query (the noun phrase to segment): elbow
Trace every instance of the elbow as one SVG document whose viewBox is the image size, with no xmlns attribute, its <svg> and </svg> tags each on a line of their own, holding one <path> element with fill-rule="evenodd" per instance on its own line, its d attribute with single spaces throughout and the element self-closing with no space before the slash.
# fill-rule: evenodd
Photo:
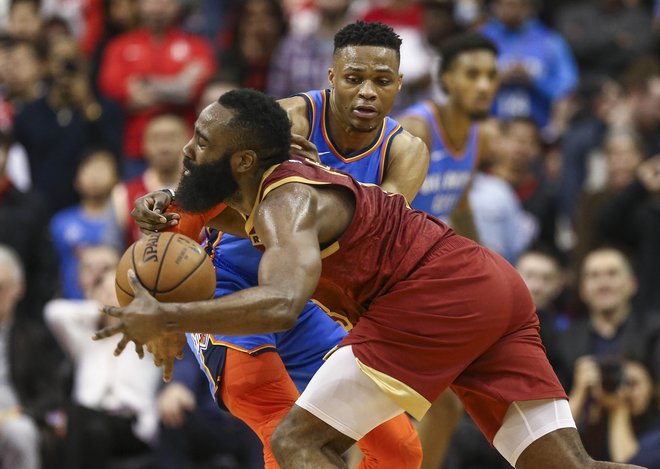
<svg viewBox="0 0 660 469">
<path fill-rule="evenodd" d="M 293 296 L 283 296 L 278 299 L 278 304 L 274 316 L 275 327 L 280 331 L 285 331 L 290 329 L 295 325 L 302 310 L 299 299 Z"/>
</svg>

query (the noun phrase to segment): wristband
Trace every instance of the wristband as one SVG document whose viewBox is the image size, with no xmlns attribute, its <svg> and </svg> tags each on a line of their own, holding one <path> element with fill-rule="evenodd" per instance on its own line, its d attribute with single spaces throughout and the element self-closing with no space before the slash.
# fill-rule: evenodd
<svg viewBox="0 0 660 469">
<path fill-rule="evenodd" d="M 164 188 L 166 189 L 162 189 L 159 191 L 167 193 L 170 197 L 172 202 L 173 201 L 175 200 L 175 192 L 173 189 L 169 188 Z"/>
</svg>

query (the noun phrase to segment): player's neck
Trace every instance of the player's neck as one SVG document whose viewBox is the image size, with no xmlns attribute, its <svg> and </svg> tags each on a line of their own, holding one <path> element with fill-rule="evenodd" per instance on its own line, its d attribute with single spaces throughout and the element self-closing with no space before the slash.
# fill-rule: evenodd
<svg viewBox="0 0 660 469">
<path fill-rule="evenodd" d="M 449 100 L 447 104 L 440 106 L 436 106 L 440 126 L 443 134 L 449 141 L 444 143 L 451 145 L 452 149 L 460 153 L 464 151 L 468 143 L 469 136 L 472 120 L 465 112 Z"/>
<path fill-rule="evenodd" d="M 257 198 L 262 179 L 264 172 L 260 172 L 253 176 L 249 176 L 247 180 L 238 180 L 238 190 L 232 195 L 223 201 L 224 203 L 231 208 L 246 216 L 250 215 L 254 207 L 258 202 Z"/>
<path fill-rule="evenodd" d="M 372 143 L 381 129 L 382 123 L 376 126 L 373 130 L 366 132 L 358 131 L 349 125 L 349 124 L 339 117 L 340 115 L 335 109 L 331 99 L 331 111 L 329 114 L 328 125 L 332 140 L 338 151 L 343 155 L 347 155 L 353 152 L 363 149 Z"/>
</svg>

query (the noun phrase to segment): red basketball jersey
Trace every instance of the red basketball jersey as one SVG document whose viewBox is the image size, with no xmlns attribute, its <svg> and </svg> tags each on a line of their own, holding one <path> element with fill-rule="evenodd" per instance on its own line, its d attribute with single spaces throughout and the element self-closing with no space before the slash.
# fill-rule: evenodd
<svg viewBox="0 0 660 469">
<path fill-rule="evenodd" d="M 454 236 L 453 232 L 446 224 L 423 212 L 411 209 L 402 195 L 387 193 L 375 185 L 361 184 L 345 173 L 310 161 L 297 159 L 287 161 L 270 169 L 264 176 L 257 198 L 258 203 L 273 189 L 290 182 L 300 182 L 312 185 L 337 185 L 348 189 L 355 195 L 355 213 L 351 224 L 339 240 L 322 250 L 322 273 L 317 290 L 313 297 L 334 313 L 345 317 L 355 325 L 373 299 L 387 293 L 392 286 L 407 277 L 445 238 Z M 260 241 L 254 231 L 251 217 L 245 226 L 254 245 L 259 247 Z"/>
</svg>

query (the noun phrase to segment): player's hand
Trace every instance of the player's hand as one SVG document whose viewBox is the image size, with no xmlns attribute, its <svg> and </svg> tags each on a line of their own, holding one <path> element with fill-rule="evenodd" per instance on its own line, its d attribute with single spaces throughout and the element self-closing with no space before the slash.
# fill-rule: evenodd
<svg viewBox="0 0 660 469">
<path fill-rule="evenodd" d="M 311 160 L 320 163 L 320 158 L 316 146 L 311 142 L 302 136 L 296 134 L 292 134 L 292 141 L 290 151 L 292 155 L 300 156 Z"/>
<path fill-rule="evenodd" d="M 157 403 L 160 419 L 165 426 L 169 428 L 179 428 L 184 424 L 186 416 L 186 412 L 194 410 L 196 406 L 195 396 L 186 386 L 178 382 L 174 382 L 167 385 L 161 392 L 157 399 Z"/>
<path fill-rule="evenodd" d="M 92 339 L 97 340 L 122 333 L 123 335 L 115 350 L 115 355 L 121 354 L 129 342 L 135 342 L 136 353 L 142 358 L 144 345 L 157 339 L 163 334 L 168 332 L 163 313 L 163 305 L 150 295 L 146 289 L 142 286 L 133 270 L 129 269 L 128 274 L 129 283 L 134 293 L 134 298 L 129 305 L 125 307 L 104 306 L 100 309 L 103 313 L 118 319 L 118 323 L 106 327 L 98 331 Z"/>
<path fill-rule="evenodd" d="M 600 368 L 593 356 L 582 356 L 577 359 L 574 366 L 574 382 L 573 386 L 575 390 L 599 390 L 601 383 L 601 375 Z"/>
<path fill-rule="evenodd" d="M 167 333 L 152 341 L 147 344 L 147 349 L 152 354 L 155 366 L 163 368 L 163 380 L 168 383 L 171 379 L 175 359 L 181 360 L 183 357 L 183 350 L 186 345 L 186 338 L 184 333 Z"/>
<path fill-rule="evenodd" d="M 161 191 L 153 191 L 135 200 L 134 206 L 131 215 L 143 233 L 148 234 L 166 229 L 177 224 L 180 217 L 178 213 L 165 213 L 172 201 L 171 197 L 167 192 Z"/>
</svg>

